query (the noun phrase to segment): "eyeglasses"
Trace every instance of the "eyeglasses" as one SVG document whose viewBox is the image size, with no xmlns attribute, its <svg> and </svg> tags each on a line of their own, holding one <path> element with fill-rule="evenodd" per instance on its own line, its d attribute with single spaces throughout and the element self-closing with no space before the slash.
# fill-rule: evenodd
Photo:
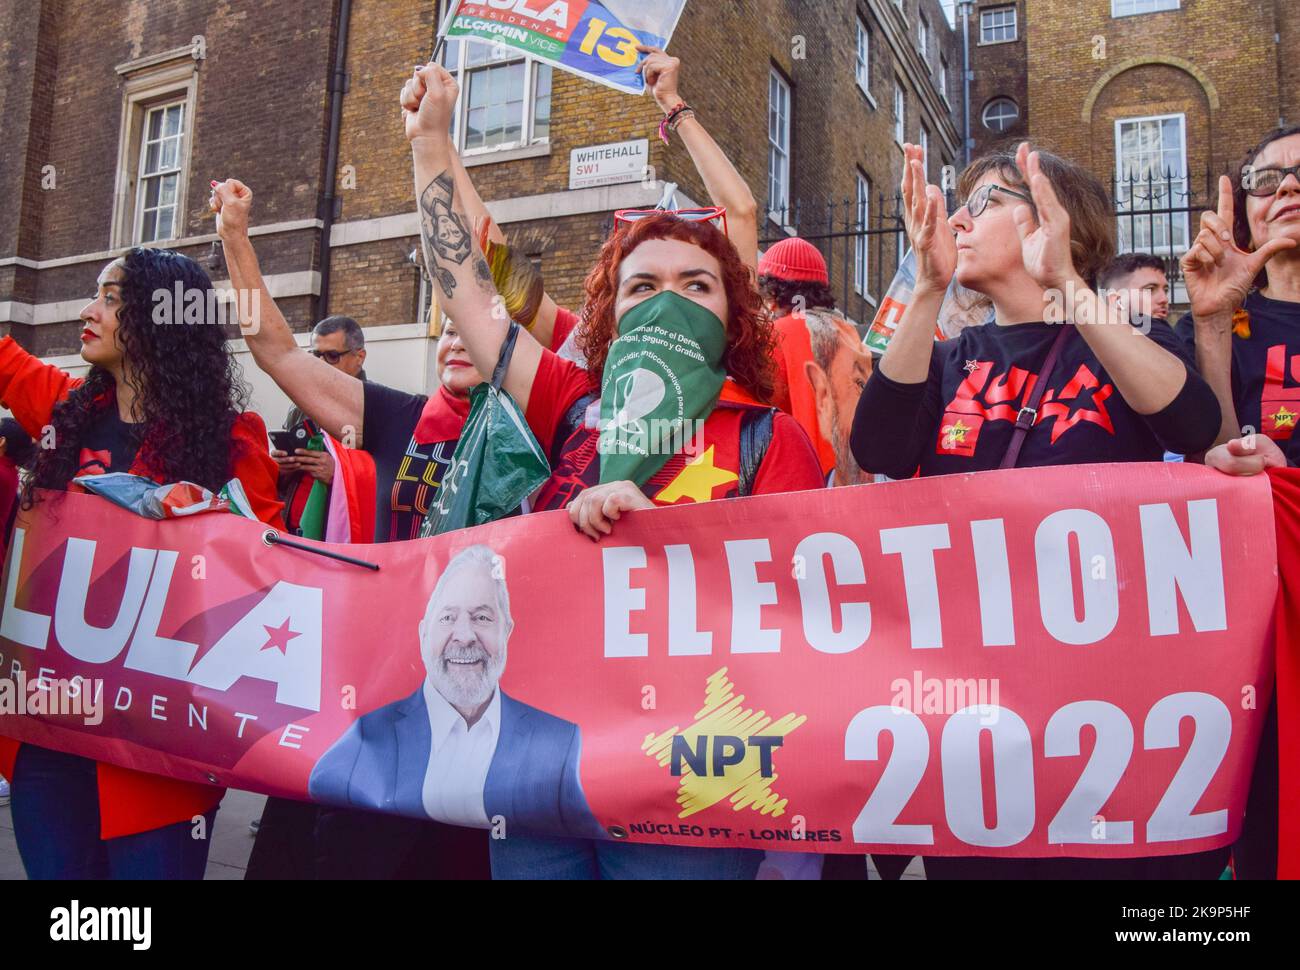
<svg viewBox="0 0 1300 970">
<path fill-rule="evenodd" d="M 724 207 L 714 206 L 700 208 L 672 210 L 662 209 L 624 209 L 616 211 L 614 215 L 616 226 L 621 223 L 630 224 L 660 215 L 671 215 L 683 221 L 694 222 L 710 221 L 718 226 L 725 234 L 727 230 L 726 211 Z"/>
<path fill-rule="evenodd" d="M 334 351 L 330 350 L 326 351 L 318 351 L 314 349 L 308 352 L 317 358 L 325 361 L 332 366 L 337 365 L 343 357 L 356 353 L 355 349 L 342 352 Z"/>
<path fill-rule="evenodd" d="M 1289 175 L 1293 175 L 1300 181 L 1300 165 L 1281 168 L 1272 167 L 1257 169 L 1247 169 L 1241 176 L 1241 188 L 1250 195 L 1256 197 L 1266 197 L 1275 194 Z"/>
<path fill-rule="evenodd" d="M 972 219 L 977 218 L 987 207 L 991 195 L 996 192 L 1008 195 L 1027 203 L 1034 212 L 1036 218 L 1036 208 L 1031 197 L 1026 194 L 1005 188 L 999 185 L 989 183 L 976 190 L 967 200 L 964 205 Z"/>
</svg>

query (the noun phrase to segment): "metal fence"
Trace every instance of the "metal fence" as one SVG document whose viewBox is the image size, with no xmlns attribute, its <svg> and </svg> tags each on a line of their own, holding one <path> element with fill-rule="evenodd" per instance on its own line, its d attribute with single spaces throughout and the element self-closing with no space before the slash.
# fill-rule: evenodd
<svg viewBox="0 0 1300 970">
<path fill-rule="evenodd" d="M 895 274 L 900 256 L 907 248 L 900 194 L 886 195 L 878 191 L 864 202 L 850 199 L 795 203 L 770 216 L 760 246 L 764 249 L 794 234 L 814 244 L 826 259 L 834 291 L 843 311 L 860 324 L 869 322 Z M 1110 188 L 1116 218 L 1118 252 L 1139 251 L 1150 253 L 1164 259 L 1172 293 L 1182 282 L 1180 260 L 1198 231 L 1200 213 L 1217 205 L 1217 178 L 1208 168 L 1203 181 L 1186 173 L 1148 171 L 1112 177 Z M 956 199 L 949 192 L 948 211 L 955 211 Z"/>
<path fill-rule="evenodd" d="M 1151 253 L 1165 260 L 1171 291 L 1182 281 L 1180 261 L 1198 232 L 1200 212 L 1217 206 L 1217 177 L 1208 168 L 1198 189 L 1189 173 L 1178 174 L 1166 168 L 1162 171 L 1133 172 L 1111 178 L 1111 190 L 1118 226 L 1119 252 L 1139 251 Z"/>
<path fill-rule="evenodd" d="M 770 215 L 766 228 L 770 231 L 781 225 L 781 229 L 760 240 L 760 247 L 765 249 L 785 238 L 797 236 L 815 245 L 826 260 L 834 290 L 842 311 L 860 324 L 869 323 L 881 298 L 892 280 L 901 254 L 907 247 L 900 193 L 889 196 L 879 191 L 863 200 L 844 199 L 814 203 L 798 202 Z"/>
</svg>

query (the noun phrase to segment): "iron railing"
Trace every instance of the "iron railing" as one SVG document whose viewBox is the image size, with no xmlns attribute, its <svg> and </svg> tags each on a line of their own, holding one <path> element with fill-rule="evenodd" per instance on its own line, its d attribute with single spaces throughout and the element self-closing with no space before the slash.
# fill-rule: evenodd
<svg viewBox="0 0 1300 970">
<path fill-rule="evenodd" d="M 889 286 L 907 244 L 903 220 L 901 195 L 876 192 L 870 196 L 863 219 L 862 205 L 858 200 L 797 201 L 770 215 L 760 245 L 764 249 L 794 234 L 816 245 L 826 260 L 833 290 L 845 314 L 861 324 L 868 323 Z M 1217 178 L 1208 169 L 1198 192 L 1191 174 L 1150 170 L 1113 176 L 1110 185 L 1119 252 L 1145 251 L 1164 259 L 1172 291 L 1181 281 L 1180 261 L 1198 231 L 1200 213 L 1217 205 Z M 948 212 L 955 211 L 956 199 L 948 193 Z"/>
</svg>

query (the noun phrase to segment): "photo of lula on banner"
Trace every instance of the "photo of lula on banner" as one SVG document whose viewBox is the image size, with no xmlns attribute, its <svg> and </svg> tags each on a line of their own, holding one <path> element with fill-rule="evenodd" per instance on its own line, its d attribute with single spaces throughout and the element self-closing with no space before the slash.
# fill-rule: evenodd
<svg viewBox="0 0 1300 970">
<path fill-rule="evenodd" d="M 459 0 L 443 23 L 441 34 L 445 37 L 466 37 L 515 48 L 561 69 L 626 92 L 639 94 L 645 91 L 644 79 L 636 70 L 644 55 L 636 50 L 638 44 L 666 49 L 687 0 L 472 0 Z"/>
</svg>

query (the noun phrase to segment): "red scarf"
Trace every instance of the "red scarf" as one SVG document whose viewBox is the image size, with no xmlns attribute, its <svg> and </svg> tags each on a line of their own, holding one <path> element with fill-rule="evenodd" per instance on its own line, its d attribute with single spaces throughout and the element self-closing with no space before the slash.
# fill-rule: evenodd
<svg viewBox="0 0 1300 970">
<path fill-rule="evenodd" d="M 457 397 L 447 390 L 445 386 L 440 385 L 437 391 L 429 397 L 412 436 L 418 444 L 428 444 L 459 439 L 470 409 L 469 397 L 461 398 Z"/>
</svg>

